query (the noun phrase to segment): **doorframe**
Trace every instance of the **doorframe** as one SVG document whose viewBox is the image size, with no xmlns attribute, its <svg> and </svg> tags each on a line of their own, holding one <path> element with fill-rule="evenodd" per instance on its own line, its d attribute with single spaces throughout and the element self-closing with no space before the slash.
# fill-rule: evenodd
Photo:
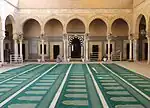
<svg viewBox="0 0 150 108">
<path fill-rule="evenodd" d="M 53 46 L 53 57 L 55 60 L 55 48 L 54 50 L 55 46 L 59 47 L 58 48 L 59 53 L 58 54 L 60 53 L 60 45 L 54 45 Z M 57 59 L 57 54 L 56 57 Z"/>
<path fill-rule="evenodd" d="M 142 40 L 142 60 L 145 60 L 146 55 L 145 54 L 145 43 L 148 43 L 147 39 L 143 39 L 145 40 Z"/>
<path fill-rule="evenodd" d="M 28 44 L 29 46 L 28 41 L 29 40 L 23 40 L 23 44 L 25 44 L 25 60 L 28 60 L 29 54 L 29 49 Z"/>
<path fill-rule="evenodd" d="M 73 38 L 71 42 L 71 58 L 74 58 L 74 57 L 72 57 L 72 43 L 74 41 L 74 39 L 77 39 L 79 42 L 80 43 L 80 57 L 79 58 L 82 58 L 82 54 L 84 53 L 82 52 L 84 49 L 83 48 L 81 40 L 79 38 Z M 76 58 L 76 57 L 75 58 Z"/>
<path fill-rule="evenodd" d="M 116 51 L 115 50 L 115 43 L 116 42 L 112 41 L 109 43 L 112 44 L 112 52 Z M 104 43 L 104 54 L 106 54 L 106 48 L 107 50 L 106 46 L 108 43 L 106 40 Z"/>
<path fill-rule="evenodd" d="M 129 40 L 124 40 L 123 43 L 123 59 L 126 60 L 127 60 L 127 44 L 129 44 L 130 46 Z M 133 44 L 132 46 L 132 51 L 133 49 Z M 129 48 L 129 50 L 130 50 L 130 49 Z M 130 51 L 129 52 L 130 54 Z"/>
<path fill-rule="evenodd" d="M 4 40 L 4 49 L 6 49 L 5 46 L 5 44 L 8 44 L 9 45 L 9 49 L 11 49 L 11 41 L 9 40 Z"/>
<path fill-rule="evenodd" d="M 63 56 L 63 42 L 50 42 L 50 60 L 54 60 L 54 54 L 53 50 L 54 46 L 53 48 L 54 45 L 59 45 L 60 53 L 61 56 Z"/>
<path fill-rule="evenodd" d="M 89 41 L 89 50 L 88 57 L 90 57 L 90 53 L 92 52 L 92 46 L 94 45 L 98 45 L 99 46 L 99 50 L 98 54 L 99 52 L 98 56 L 98 60 L 101 60 L 102 58 L 102 42 L 100 41 Z"/>
<path fill-rule="evenodd" d="M 43 55 L 40 53 L 41 48 L 40 50 L 40 45 L 43 43 L 40 41 L 38 41 L 38 55 L 41 56 Z M 48 56 L 48 42 L 46 41 L 44 41 L 44 45 L 46 45 L 46 54 L 44 54 L 44 56 Z"/>
</svg>

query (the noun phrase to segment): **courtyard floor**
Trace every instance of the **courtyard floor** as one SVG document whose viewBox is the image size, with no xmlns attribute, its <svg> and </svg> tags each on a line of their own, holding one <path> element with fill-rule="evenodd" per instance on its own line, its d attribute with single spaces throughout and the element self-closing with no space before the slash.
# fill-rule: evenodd
<svg viewBox="0 0 150 108">
<path fill-rule="evenodd" d="M 9 65 L 1 68 L 0 72 L 2 72 L 0 75 L 0 108 L 149 108 L 150 104 L 150 79 L 147 77 L 150 77 L 150 66 L 145 63 L 120 62 L 115 62 L 113 63 L 100 63 L 80 64 L 76 63 L 66 64 L 45 64 L 47 63 L 41 64 L 34 63 L 19 65 L 20 66 L 15 65 L 15 69 L 12 69 L 14 66 Z"/>
</svg>

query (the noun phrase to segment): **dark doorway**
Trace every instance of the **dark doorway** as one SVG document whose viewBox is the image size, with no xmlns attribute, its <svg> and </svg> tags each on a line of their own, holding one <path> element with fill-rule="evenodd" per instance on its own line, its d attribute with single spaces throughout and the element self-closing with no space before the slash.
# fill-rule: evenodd
<svg viewBox="0 0 150 108">
<path fill-rule="evenodd" d="M 22 52 L 23 60 L 25 60 L 25 44 L 22 44 Z M 18 43 L 18 54 L 20 54 L 20 45 Z"/>
<path fill-rule="evenodd" d="M 144 47 L 145 51 L 144 54 L 145 52 L 144 56 L 145 54 L 144 60 L 147 60 L 148 58 L 148 43 L 144 43 Z"/>
<path fill-rule="evenodd" d="M 100 46 L 96 45 L 93 45 L 92 48 L 92 52 L 97 53 L 99 52 L 99 48 L 98 47 Z"/>
<path fill-rule="evenodd" d="M 22 50 L 23 60 L 25 60 L 25 44 L 22 44 Z"/>
<path fill-rule="evenodd" d="M 54 45 L 53 48 L 53 55 L 54 53 L 53 58 L 56 59 L 59 54 L 60 50 L 59 45 Z"/>
<path fill-rule="evenodd" d="M 96 60 L 98 59 L 99 46 L 97 45 L 92 45 L 92 51 L 91 58 L 92 58 Z"/>
<path fill-rule="evenodd" d="M 144 59 L 145 61 L 146 59 L 146 54 L 147 56 L 146 52 L 147 52 L 145 48 L 145 52 L 144 49 L 145 47 L 146 49 L 146 47 L 144 43 L 142 42 L 145 41 L 147 39 L 146 36 L 146 34 L 141 32 L 145 32 L 146 30 L 146 20 L 144 16 L 141 16 L 139 27 L 139 34 L 138 47 L 138 60 L 141 61 Z M 144 44 L 144 48 L 143 47 Z"/>
<path fill-rule="evenodd" d="M 78 38 L 74 38 L 72 41 L 71 48 L 71 58 L 81 58 L 81 44 L 79 39 Z"/>
<path fill-rule="evenodd" d="M 106 54 L 108 54 L 108 44 L 106 44 Z M 112 44 L 110 44 L 110 53 L 112 53 Z"/>
<path fill-rule="evenodd" d="M 9 44 L 7 43 L 5 44 L 4 55 L 4 60 L 5 62 L 9 62 L 10 60 L 9 61 L 10 57 L 10 53 Z"/>
<path fill-rule="evenodd" d="M 127 43 L 126 50 L 126 56 L 127 58 L 125 59 L 129 59 L 129 55 L 130 51 L 129 53 L 130 49 L 130 45 L 131 44 Z"/>
</svg>

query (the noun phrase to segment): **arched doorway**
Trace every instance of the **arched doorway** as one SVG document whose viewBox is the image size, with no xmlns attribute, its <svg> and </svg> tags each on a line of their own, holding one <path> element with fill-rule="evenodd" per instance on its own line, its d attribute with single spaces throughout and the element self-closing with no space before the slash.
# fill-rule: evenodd
<svg viewBox="0 0 150 108">
<path fill-rule="evenodd" d="M 130 55 L 129 51 L 130 53 L 129 48 L 129 40 L 128 40 L 129 26 L 128 24 L 124 19 L 120 18 L 119 18 L 115 20 L 112 24 L 112 25 L 111 29 L 113 37 L 112 36 L 112 41 L 116 42 L 115 43 L 115 48 L 114 50 L 111 50 L 111 52 L 114 51 L 114 54 L 115 58 L 118 56 L 120 56 L 121 53 L 123 58 L 121 59 L 127 60 L 129 59 L 129 53 Z M 113 46 L 111 43 L 111 49 L 112 49 L 112 45 Z M 120 59 L 120 58 L 115 59 L 118 60 Z"/>
<path fill-rule="evenodd" d="M 146 20 L 144 16 L 145 15 L 140 15 L 139 18 L 140 18 L 139 21 L 139 27 L 138 25 L 139 29 L 138 27 L 139 34 L 138 45 L 139 43 L 138 48 L 138 60 L 140 61 L 149 59 L 148 58 L 148 45 L 146 35 Z"/>
<path fill-rule="evenodd" d="M 13 16 L 10 15 L 6 17 L 5 24 L 5 32 L 4 47 L 4 60 L 5 62 L 9 62 L 10 60 L 10 55 L 15 53 L 14 46 L 13 36 L 14 30 L 15 29 L 14 26 L 14 21 Z"/>
<path fill-rule="evenodd" d="M 89 44 L 89 54 L 90 60 L 102 60 L 102 58 L 105 54 L 105 52 L 103 50 L 103 44 L 105 38 L 106 40 L 107 32 L 107 24 L 101 19 L 97 18 L 93 20 L 92 20 L 89 25 L 89 38 L 90 36 L 93 40 L 94 41 L 90 41 Z"/>
<path fill-rule="evenodd" d="M 51 19 L 47 21 L 44 27 L 44 31 L 46 35 L 47 38 L 52 38 L 56 40 L 55 42 L 52 42 L 50 39 L 49 43 L 50 45 L 48 46 L 46 44 L 45 42 L 46 47 L 48 47 L 48 48 L 49 50 L 49 56 L 44 57 L 51 60 L 52 60 L 56 59 L 58 55 L 62 55 L 63 57 L 63 45 L 62 41 L 58 40 L 60 38 L 63 36 L 63 25 L 59 20 L 55 19 Z M 50 46 L 50 49 L 49 47 Z"/>
<path fill-rule="evenodd" d="M 77 19 L 72 19 L 67 25 L 66 32 L 67 30 L 69 44 L 68 45 L 68 57 L 75 58 L 84 58 L 85 56 L 84 38 L 85 30 L 85 25 L 81 20 Z"/>
<path fill-rule="evenodd" d="M 39 22 L 37 20 L 33 19 L 30 19 L 26 20 L 23 24 L 23 31 L 24 37 L 22 50 L 23 58 L 26 60 L 30 59 L 31 60 L 35 59 L 40 58 L 41 50 L 40 44 L 38 43 L 39 39 L 39 37 L 41 34 L 41 26 Z"/>
<path fill-rule="evenodd" d="M 74 38 L 71 43 L 71 58 L 81 58 L 81 43 L 79 39 L 78 38 Z"/>
</svg>

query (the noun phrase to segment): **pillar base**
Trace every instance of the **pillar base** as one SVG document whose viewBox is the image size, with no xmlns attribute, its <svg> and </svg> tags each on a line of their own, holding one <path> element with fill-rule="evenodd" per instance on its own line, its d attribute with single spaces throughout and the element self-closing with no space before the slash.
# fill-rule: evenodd
<svg viewBox="0 0 150 108">
<path fill-rule="evenodd" d="M 128 62 L 134 62 L 134 60 L 128 60 Z"/>
</svg>

